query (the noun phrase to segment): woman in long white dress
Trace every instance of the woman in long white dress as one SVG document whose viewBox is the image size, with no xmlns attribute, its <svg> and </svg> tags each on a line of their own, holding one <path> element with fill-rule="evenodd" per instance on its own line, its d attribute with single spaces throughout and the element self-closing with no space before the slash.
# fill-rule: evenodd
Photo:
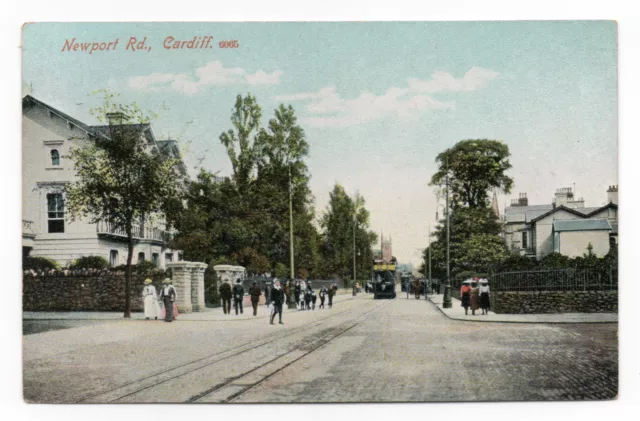
<svg viewBox="0 0 640 421">
<path fill-rule="evenodd" d="M 152 280 L 147 278 L 144 282 L 145 286 L 142 291 L 142 295 L 144 306 L 144 310 L 145 318 L 148 320 L 152 318 L 156 320 L 160 317 L 161 311 L 158 300 L 157 292 L 155 288 L 152 284 Z"/>
</svg>

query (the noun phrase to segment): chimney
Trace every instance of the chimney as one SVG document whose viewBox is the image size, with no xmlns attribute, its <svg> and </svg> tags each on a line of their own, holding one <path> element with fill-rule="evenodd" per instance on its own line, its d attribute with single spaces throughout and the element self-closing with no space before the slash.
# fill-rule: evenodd
<svg viewBox="0 0 640 421">
<path fill-rule="evenodd" d="M 121 125 L 128 121 L 129 119 L 129 115 L 128 117 L 125 113 L 118 111 L 116 112 L 111 112 L 106 114 L 106 117 L 108 121 L 109 125 Z"/>
<path fill-rule="evenodd" d="M 607 195 L 608 201 L 609 203 L 618 204 L 618 185 L 610 185 L 607 191 Z"/>
<path fill-rule="evenodd" d="M 555 205 L 558 206 L 562 206 L 568 204 L 566 203 L 573 200 L 573 195 L 572 188 L 570 187 L 566 187 L 564 188 L 560 188 L 556 190 L 555 197 Z"/>
<path fill-rule="evenodd" d="M 528 201 L 527 194 L 525 193 L 520 193 L 519 196 L 518 200 L 519 206 L 528 206 Z"/>
</svg>

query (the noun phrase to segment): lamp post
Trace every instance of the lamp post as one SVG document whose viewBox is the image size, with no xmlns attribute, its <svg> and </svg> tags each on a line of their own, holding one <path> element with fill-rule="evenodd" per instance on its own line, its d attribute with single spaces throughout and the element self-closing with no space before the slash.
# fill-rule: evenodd
<svg viewBox="0 0 640 421">
<path fill-rule="evenodd" d="M 431 239 L 430 241 L 431 234 L 430 225 L 429 223 L 428 234 L 428 277 L 426 273 L 425 274 L 425 276 L 429 285 L 425 285 L 425 301 L 427 298 L 427 290 L 432 287 L 433 284 L 431 278 Z M 425 273 L 427 271 L 427 267 L 425 265 Z"/>
<path fill-rule="evenodd" d="M 354 203 L 353 224 L 353 283 L 356 284 L 356 240 L 357 218 L 357 213 L 359 209 L 360 203 L 359 194 L 356 190 Z"/>
<path fill-rule="evenodd" d="M 294 249 L 293 226 L 292 197 L 292 186 L 291 165 L 290 161 L 288 166 L 289 186 L 289 231 L 290 253 L 290 268 L 289 291 L 289 303 L 288 308 L 291 309 L 296 308 L 295 298 L 293 292 L 294 287 L 293 283 L 295 271 L 294 270 Z"/>
<path fill-rule="evenodd" d="M 449 197 L 449 181 L 448 164 L 447 167 L 447 171 L 445 179 L 446 191 L 446 198 L 445 202 L 446 214 L 446 242 L 447 246 L 446 255 L 446 263 L 447 267 L 445 288 L 443 300 L 443 308 L 451 308 L 452 306 L 451 290 L 450 269 L 450 220 Z"/>
</svg>

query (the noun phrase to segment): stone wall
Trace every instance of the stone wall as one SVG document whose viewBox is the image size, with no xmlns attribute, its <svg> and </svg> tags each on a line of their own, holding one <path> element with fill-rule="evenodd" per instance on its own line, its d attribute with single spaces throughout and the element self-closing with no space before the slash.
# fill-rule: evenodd
<svg viewBox="0 0 640 421">
<path fill-rule="evenodd" d="M 124 311 L 125 291 L 125 273 L 121 271 L 97 270 L 90 270 L 74 271 L 52 271 L 44 273 L 25 272 L 23 279 L 23 311 Z M 131 297 L 132 311 L 141 311 L 143 307 L 141 295 L 144 280 L 149 277 L 153 280 L 153 284 L 159 292 L 162 280 L 168 276 L 160 271 L 149 276 L 133 274 L 132 278 Z"/>
<path fill-rule="evenodd" d="M 493 292 L 492 303 L 492 309 L 495 313 L 516 314 L 573 313 L 585 313 L 618 312 L 618 291 L 550 291 L 528 292 L 499 292 Z"/>
<path fill-rule="evenodd" d="M 86 269 L 87 270 L 71 270 L 41 272 L 25 271 L 23 278 L 23 311 L 124 311 L 125 293 L 125 272 L 119 271 Z M 203 263 L 182 261 L 166 264 L 172 276 L 162 270 L 155 270 L 150 274 L 145 275 L 133 273 L 132 277 L 131 294 L 131 311 L 140 311 L 144 308 L 141 295 L 145 278 L 151 278 L 159 294 L 163 279 L 170 277 L 176 290 L 179 312 L 204 311 L 205 307 L 204 296 L 204 272 L 207 266 Z"/>
</svg>

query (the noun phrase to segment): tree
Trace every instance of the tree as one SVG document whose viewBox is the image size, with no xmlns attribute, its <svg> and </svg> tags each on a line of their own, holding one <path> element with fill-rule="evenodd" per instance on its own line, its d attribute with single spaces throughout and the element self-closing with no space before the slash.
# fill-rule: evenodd
<svg viewBox="0 0 640 421">
<path fill-rule="evenodd" d="M 262 114 L 261 109 L 253 95 L 247 94 L 244 98 L 238 94 L 236 100 L 232 113 L 231 120 L 234 128 L 227 131 L 220 135 L 220 141 L 225 146 L 233 168 L 233 178 L 240 191 L 243 192 L 248 185 L 255 167 L 256 161 L 258 154 L 252 136 L 257 134 L 259 127 Z"/>
<path fill-rule="evenodd" d="M 291 189 L 293 221 L 294 249 L 294 262 L 297 268 L 313 272 L 317 263 L 317 231 L 313 225 L 314 213 L 313 205 L 314 199 L 308 184 L 310 177 L 305 160 L 309 153 L 309 146 L 303 129 L 297 123 L 294 107 L 281 105 L 274 112 L 274 118 L 270 119 L 266 128 L 261 129 L 256 139 L 257 163 L 257 175 L 252 198 L 252 208 L 256 214 L 256 232 L 262 233 L 254 239 L 254 248 L 263 252 L 274 265 L 277 261 L 288 266 L 290 262 L 289 243 L 289 192 Z"/>
<path fill-rule="evenodd" d="M 477 234 L 472 236 L 460 245 L 459 251 L 456 255 L 454 262 L 457 269 L 479 271 L 487 272 L 492 269 L 496 268 L 500 262 L 508 257 L 508 253 L 504 244 L 501 238 L 495 235 L 487 234 Z"/>
<path fill-rule="evenodd" d="M 345 279 L 352 277 L 353 253 L 353 237 L 355 228 L 356 244 L 356 252 L 360 251 L 361 255 L 356 257 L 357 267 L 357 273 L 365 275 L 370 272 L 373 257 L 372 246 L 377 240 L 377 235 L 369 230 L 369 213 L 365 206 L 365 199 L 358 195 L 355 201 L 347 195 L 344 189 L 340 184 L 336 184 L 330 194 L 329 204 L 320 221 L 323 239 L 323 247 L 324 275 L 337 275 Z M 356 207 L 356 201 L 360 203 Z"/>
<path fill-rule="evenodd" d="M 154 150 L 147 140 L 150 117 L 135 104 L 127 105 L 113 103 L 114 95 L 105 92 L 105 100 L 103 106 L 93 110 L 100 121 L 108 121 L 107 133 L 103 135 L 99 133 L 94 140 L 70 151 L 69 156 L 75 166 L 76 181 L 66 186 L 67 209 L 72 220 L 80 217 L 87 218 L 92 224 L 103 220 L 116 229 L 122 229 L 126 233 L 128 250 L 125 283 L 125 296 L 124 317 L 129 319 L 131 308 L 131 293 L 132 259 L 135 237 L 145 221 L 149 221 L 166 210 L 167 198 L 176 197 L 181 188 L 181 174 L 176 168 L 180 161 L 164 156 Z M 127 118 L 135 124 L 128 124 L 121 118 Z"/>
<path fill-rule="evenodd" d="M 439 166 L 438 170 L 432 177 L 430 185 L 437 186 L 444 184 L 447 173 L 449 174 L 450 190 L 452 198 L 452 205 L 454 209 L 462 205 L 473 208 L 483 208 L 489 205 L 489 194 L 492 189 L 497 189 L 509 194 L 513 185 L 513 179 L 505 174 L 511 167 L 509 160 L 510 155 L 508 146 L 499 141 L 483 139 L 465 140 L 459 142 L 451 148 L 441 153 L 435 158 Z"/>
</svg>

